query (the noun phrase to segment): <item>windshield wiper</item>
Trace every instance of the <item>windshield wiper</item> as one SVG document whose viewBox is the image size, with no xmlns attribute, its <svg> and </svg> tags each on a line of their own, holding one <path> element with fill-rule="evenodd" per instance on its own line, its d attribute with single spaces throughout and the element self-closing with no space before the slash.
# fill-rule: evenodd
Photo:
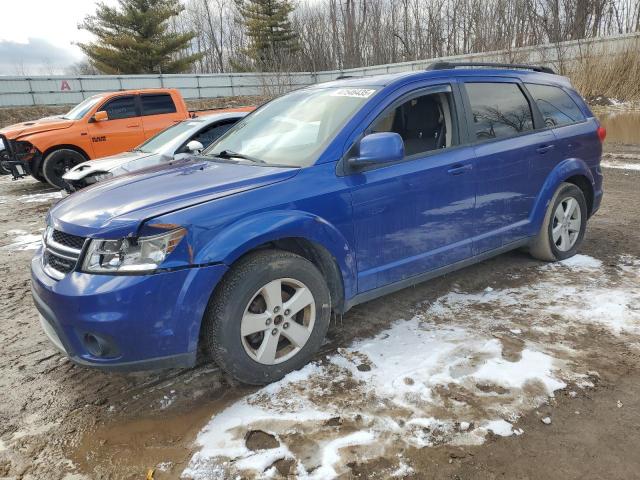
<svg viewBox="0 0 640 480">
<path fill-rule="evenodd" d="M 224 150 L 218 153 L 213 153 L 212 156 L 229 159 L 234 158 L 238 158 L 250 161 L 256 163 L 264 164 L 268 163 L 263 160 L 250 156 L 237 152 L 229 150 Z"/>
</svg>

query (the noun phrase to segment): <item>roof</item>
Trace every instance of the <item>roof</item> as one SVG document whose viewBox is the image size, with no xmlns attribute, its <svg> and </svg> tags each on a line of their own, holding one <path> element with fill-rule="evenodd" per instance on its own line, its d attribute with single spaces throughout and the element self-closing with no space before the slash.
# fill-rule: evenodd
<svg viewBox="0 0 640 480">
<path fill-rule="evenodd" d="M 321 88 L 332 87 L 358 88 L 365 87 L 384 87 L 393 84 L 420 80 L 458 78 L 483 76 L 484 77 L 514 77 L 519 78 L 523 81 L 539 81 L 543 83 L 570 85 L 568 78 L 559 75 L 521 69 L 497 68 L 458 68 L 435 70 L 422 70 L 372 76 L 345 78 L 316 85 Z"/>
</svg>

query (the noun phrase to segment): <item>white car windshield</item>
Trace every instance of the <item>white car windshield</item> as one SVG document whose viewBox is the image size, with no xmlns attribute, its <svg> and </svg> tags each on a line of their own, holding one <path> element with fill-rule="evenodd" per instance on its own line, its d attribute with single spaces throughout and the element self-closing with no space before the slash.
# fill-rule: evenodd
<svg viewBox="0 0 640 480">
<path fill-rule="evenodd" d="M 195 120 L 187 120 L 173 125 L 163 130 L 140 145 L 135 150 L 147 153 L 155 153 L 163 150 L 171 142 L 176 142 L 178 138 L 184 134 L 184 133 L 193 131 L 194 127 L 201 126 L 203 122 Z"/>
<path fill-rule="evenodd" d="M 301 167 L 313 164 L 322 151 L 350 118 L 376 92 L 376 88 L 334 88 L 306 89 L 290 93 L 272 101 L 244 119 L 205 151 L 205 155 L 254 160 L 260 163 Z"/>
</svg>

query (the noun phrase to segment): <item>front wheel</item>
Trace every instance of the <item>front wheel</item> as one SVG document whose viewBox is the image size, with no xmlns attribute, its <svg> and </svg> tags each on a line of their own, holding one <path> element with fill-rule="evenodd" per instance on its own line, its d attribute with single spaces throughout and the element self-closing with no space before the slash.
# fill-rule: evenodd
<svg viewBox="0 0 640 480">
<path fill-rule="evenodd" d="M 55 187 L 62 189 L 66 189 L 66 183 L 62 177 L 65 173 L 76 165 L 87 160 L 81 153 L 71 149 L 60 149 L 52 152 L 46 156 L 43 162 L 42 171 L 44 177 L 48 183 Z"/>
<path fill-rule="evenodd" d="M 552 261 L 562 260 L 575 255 L 583 240 L 587 221 L 587 205 L 583 193 L 576 185 L 568 183 L 562 183 L 558 188 L 547 209 L 541 230 L 530 245 L 530 254 L 539 260 Z"/>
<path fill-rule="evenodd" d="M 232 376 L 244 383 L 258 385 L 276 381 L 289 372 L 303 367 L 320 348 L 329 326 L 331 306 L 329 290 L 321 273 L 310 261 L 289 252 L 273 250 L 265 250 L 250 254 L 231 269 L 213 295 L 204 318 L 203 339 L 207 350 L 219 366 Z"/>
</svg>

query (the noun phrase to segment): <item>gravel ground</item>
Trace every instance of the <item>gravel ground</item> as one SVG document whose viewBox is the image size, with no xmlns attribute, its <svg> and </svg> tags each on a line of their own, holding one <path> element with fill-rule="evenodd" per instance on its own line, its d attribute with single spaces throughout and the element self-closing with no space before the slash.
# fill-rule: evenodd
<svg viewBox="0 0 640 480">
<path fill-rule="evenodd" d="M 0 310 L 0 478 L 41 479 L 142 479 L 153 469 L 153 478 L 191 478 L 280 477 L 296 471 L 299 478 L 367 478 L 593 478 L 624 479 L 640 477 L 640 304 L 637 297 L 640 274 L 640 232 L 635 226 L 640 215 L 640 146 L 608 146 L 604 203 L 590 223 L 578 262 L 550 268 L 517 251 L 355 308 L 331 327 L 329 341 L 315 363 L 301 373 L 267 389 L 251 389 L 234 384 L 209 363 L 187 370 L 127 375 L 102 373 L 75 366 L 55 351 L 41 331 L 29 293 L 29 263 L 43 226 L 44 213 L 60 194 L 35 181 L 0 178 L 0 268 L 2 283 Z M 415 336 L 449 348 L 433 359 L 414 346 Z M 391 351 L 406 344 L 406 358 L 394 363 Z M 234 452 L 211 447 L 220 441 L 240 447 Z M 384 390 L 383 376 L 388 374 L 392 389 Z M 430 368 L 426 374 L 406 365 Z M 416 389 L 430 393 L 426 399 L 416 394 Z M 225 423 L 236 412 L 241 419 Z"/>
</svg>

